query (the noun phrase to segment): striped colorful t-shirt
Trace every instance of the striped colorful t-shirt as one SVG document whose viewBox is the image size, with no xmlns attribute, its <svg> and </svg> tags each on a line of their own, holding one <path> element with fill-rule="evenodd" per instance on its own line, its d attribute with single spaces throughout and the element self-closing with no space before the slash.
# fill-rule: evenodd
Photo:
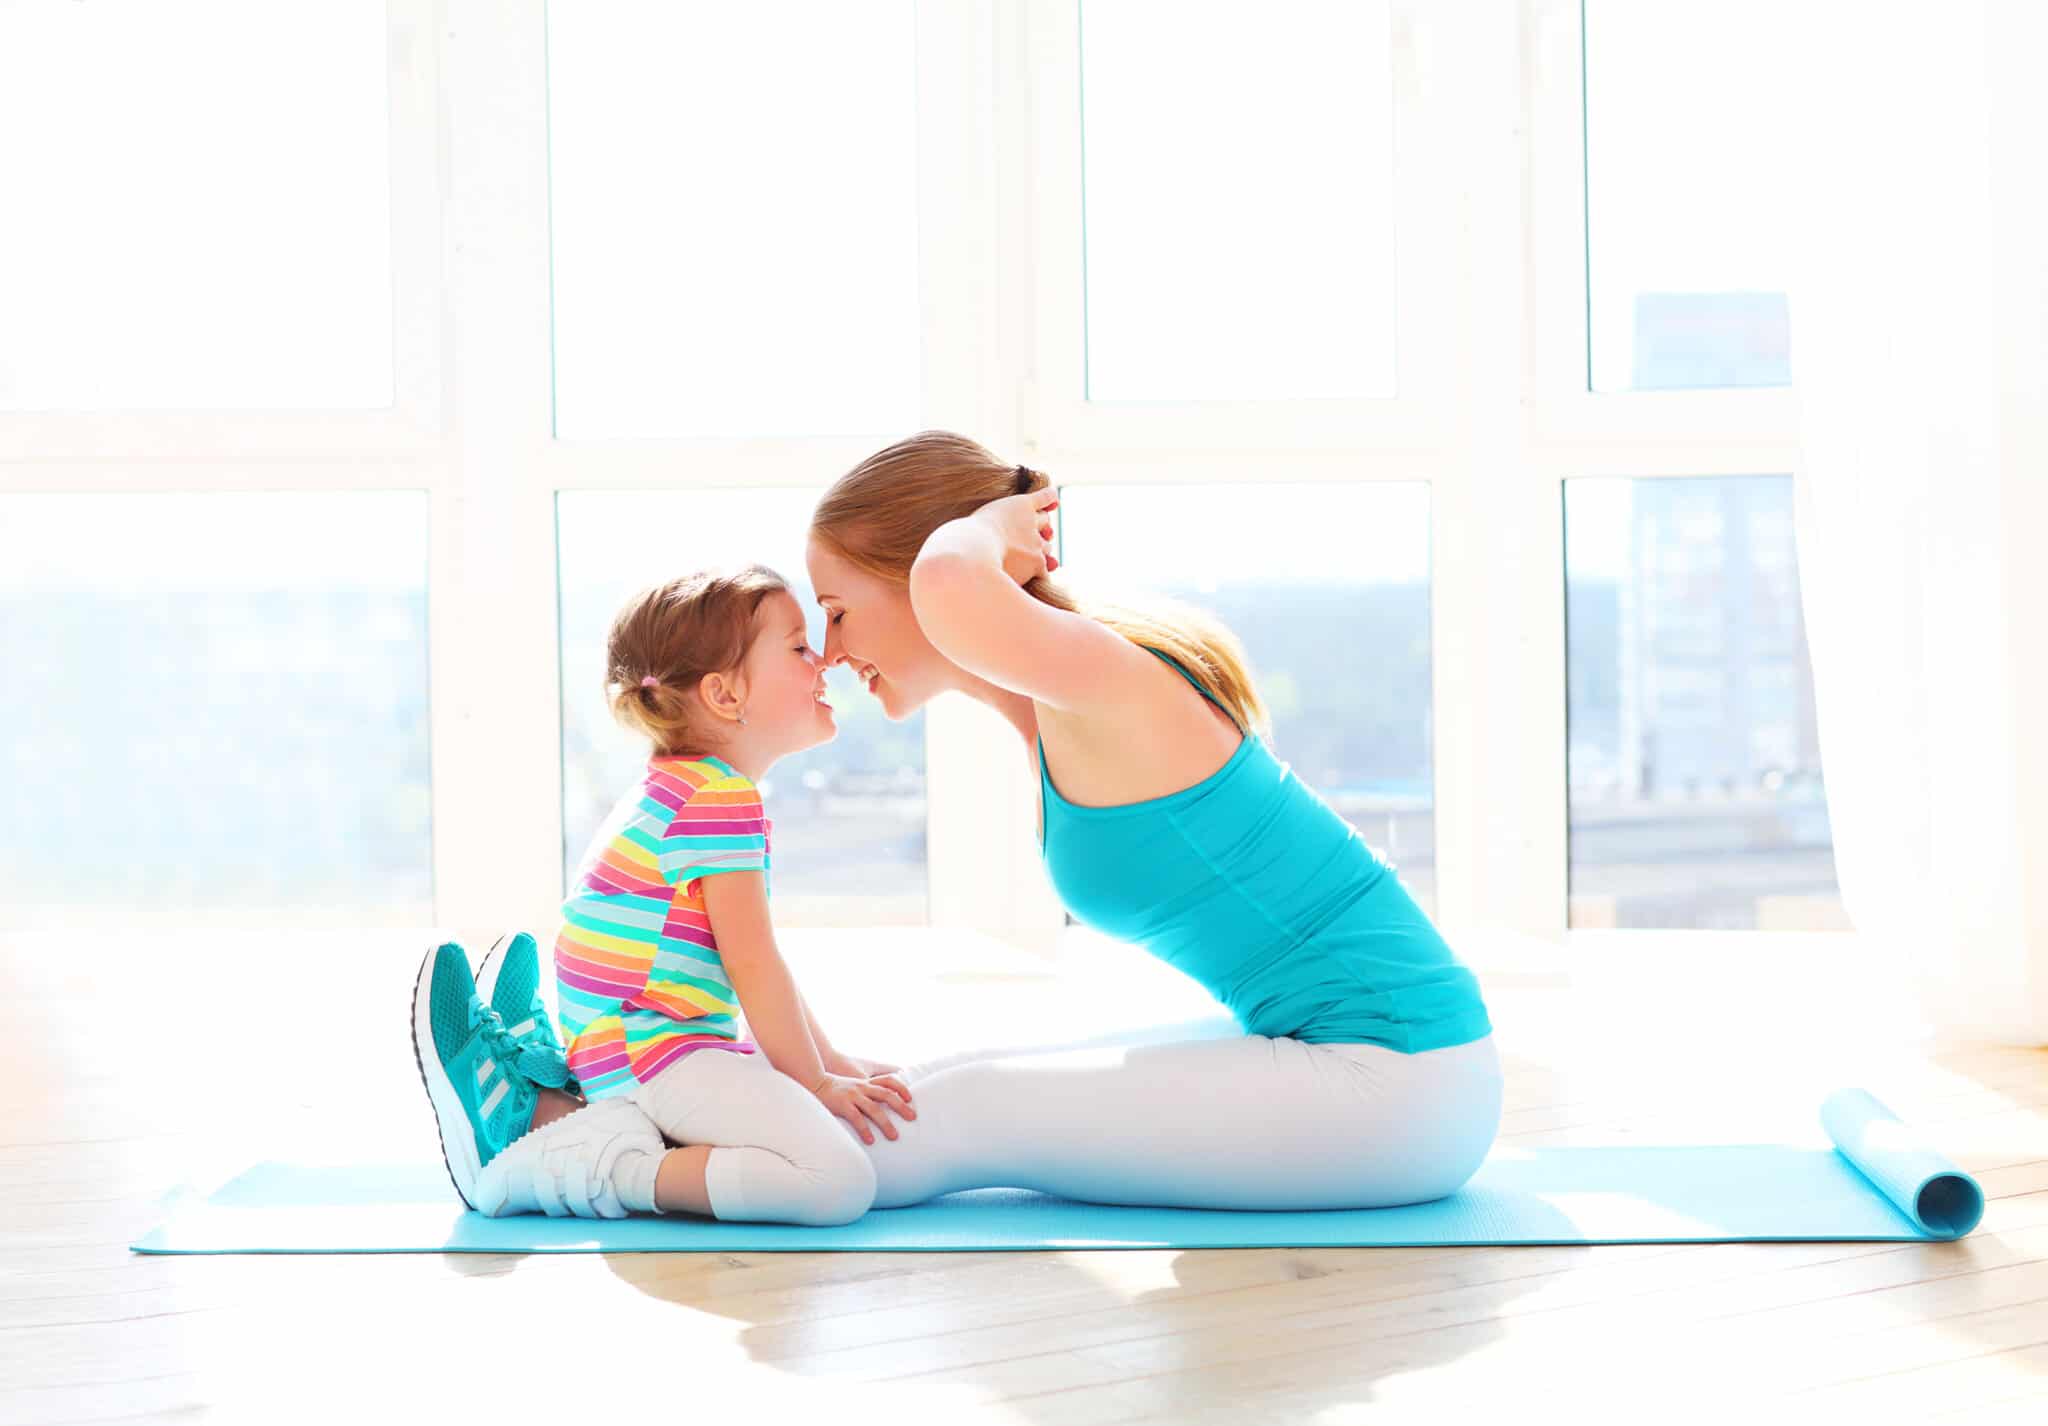
<svg viewBox="0 0 2048 1426">
<path fill-rule="evenodd" d="M 688 1052 L 705 1049 L 756 1053 L 753 1042 L 739 1038 L 738 1002 L 720 957 L 702 894 L 701 877 L 727 871 L 769 871 L 771 826 L 754 783 L 721 758 L 708 756 L 650 758 L 640 783 L 624 795 L 595 836 L 565 900 L 554 953 L 562 1033 L 571 1069 L 589 1100 L 627 1093 Z"/>
</svg>

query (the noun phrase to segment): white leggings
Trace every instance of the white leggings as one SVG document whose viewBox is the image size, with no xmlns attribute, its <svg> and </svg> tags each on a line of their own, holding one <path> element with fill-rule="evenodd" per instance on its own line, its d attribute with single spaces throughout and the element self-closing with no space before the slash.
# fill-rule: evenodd
<svg viewBox="0 0 2048 1426">
<path fill-rule="evenodd" d="M 1503 1077 L 1494 1037 L 1411 1055 L 1372 1044 L 1315 1043 L 1242 1033 L 1228 1017 L 1120 1033 L 1064 1045 L 968 1051 L 904 1068 L 917 1120 L 898 1123 L 900 1138 L 863 1145 L 845 1120 L 833 1119 L 874 1166 L 876 1208 L 898 1207 L 969 1187 L 1015 1186 L 1091 1202 L 1222 1209 L 1333 1209 L 1390 1206 L 1434 1200 L 1454 1192 L 1477 1170 L 1494 1142 L 1501 1118 Z"/>
<path fill-rule="evenodd" d="M 1410 1055 L 1371 1044 L 1331 1044 L 1243 1034 L 1225 1017 L 1053 1045 L 971 1050 L 904 1067 L 917 1119 L 889 1115 L 900 1136 L 891 1141 L 871 1124 L 872 1144 L 758 1053 L 694 1051 L 630 1094 L 669 1139 L 717 1146 L 707 1159 L 706 1190 L 716 1218 L 825 1225 L 967 1188 L 1012 1186 L 1098 1203 L 1230 1209 L 1333 1209 L 1389 1206 L 1433 1200 L 1455 1191 L 1480 1167 L 1499 1129 L 1504 1081 L 1493 1038 Z"/>
<path fill-rule="evenodd" d="M 852 1129 L 795 1080 L 775 1069 L 764 1051 L 692 1050 L 628 1093 L 668 1139 L 683 1145 L 716 1145 L 707 1157 L 705 1183 L 714 1217 L 726 1221 L 768 1221 L 822 1226 L 847 1223 L 867 1212 L 875 1191 L 875 1175 Z"/>
</svg>

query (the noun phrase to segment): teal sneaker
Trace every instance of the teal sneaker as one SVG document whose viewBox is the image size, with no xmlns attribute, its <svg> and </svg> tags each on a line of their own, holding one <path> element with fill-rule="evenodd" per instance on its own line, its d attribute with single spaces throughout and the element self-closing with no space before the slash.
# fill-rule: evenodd
<svg viewBox="0 0 2048 1426">
<path fill-rule="evenodd" d="M 512 1036 L 523 1045 L 561 1059 L 567 1075 L 563 1090 L 580 1099 L 586 1098 L 575 1075 L 567 1069 L 567 1053 L 540 992 L 541 980 L 538 946 L 533 935 L 521 932 L 499 937 L 476 970 L 476 994 L 500 1016 Z"/>
<path fill-rule="evenodd" d="M 541 1047 L 527 1048 L 510 1034 L 499 1014 L 478 997 L 467 957 L 459 943 L 445 942 L 429 950 L 417 975 L 412 1007 L 412 1029 L 416 1061 L 438 1121 L 444 1162 L 460 1195 L 472 1209 L 478 1207 L 477 1184 L 485 1166 L 530 1130 L 540 1084 L 559 1088 L 567 1078 L 566 1059 Z"/>
</svg>

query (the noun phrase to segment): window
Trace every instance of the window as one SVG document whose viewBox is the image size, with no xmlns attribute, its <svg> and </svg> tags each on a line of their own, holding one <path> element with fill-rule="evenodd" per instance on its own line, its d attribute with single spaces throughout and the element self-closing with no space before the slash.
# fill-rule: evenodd
<svg viewBox="0 0 2048 1426">
<path fill-rule="evenodd" d="M 583 0 L 548 7 L 548 69 L 556 432 L 560 437 L 763 436 L 897 431 L 914 426 L 920 395 L 916 85 L 913 10 L 908 0 L 852 6 L 805 0 L 718 7 Z"/>
<path fill-rule="evenodd" d="M 463 928 L 549 922 L 571 869 L 643 754 L 604 709 L 598 644 L 620 600 L 700 560 L 766 557 L 807 592 L 797 544 L 818 479 L 923 426 L 956 428 L 1062 482 L 1066 574 L 1204 604 L 1240 634 L 1275 718 L 1274 751 L 1388 857 L 1446 929 L 1838 924 L 1791 533 L 1781 500 L 1716 495 L 1797 459 L 1780 234 L 1784 137 L 1801 115 L 1780 14 L 1757 1 L 1543 0 L 1506 31 L 1415 0 L 1190 7 L 1136 0 L 1003 7 L 791 0 L 724 8 L 619 0 L 466 9 L 457 35 L 430 0 L 267 7 L 245 0 L 0 5 L 0 149 L 18 222 L 0 226 L 0 529 L 15 698 L 0 717 L 11 847 L 52 847 L 14 859 L 8 904 L 73 918 L 99 747 L 132 736 L 153 760 L 152 822 L 105 915 L 305 913 Z M 1022 816 L 927 856 L 925 816 L 969 826 L 1018 769 L 1002 723 L 951 705 L 892 725 L 841 670 L 837 739 L 770 772 L 779 918 L 791 924 L 929 922 L 1037 942 L 1060 916 Z M 307 864 L 242 868 L 221 849 L 246 832 L 289 847 L 273 802 L 290 785 L 325 819 Z M 161 717 L 133 730 L 98 710 L 83 647 L 157 679 Z M 148 578 L 102 590 L 70 573 L 103 550 L 102 527 Z M 225 789 L 184 769 L 229 766 Z"/>
<path fill-rule="evenodd" d="M 0 863 L 0 904 L 13 928 L 131 923 L 421 925 L 433 922 L 426 623 L 426 496 L 420 491 L 339 493 L 0 495 L 0 665 L 8 670 L 9 696 L 0 702 L 0 821 L 8 854 Z"/>
<path fill-rule="evenodd" d="M 1392 126 L 1388 6 L 1383 2 L 1334 6 L 1279 0 L 1256 7 L 1190 7 L 1165 0 L 1095 0 L 1080 9 L 1088 398 L 1095 401 L 1187 401 L 1394 396 L 1395 390 Z"/>
<path fill-rule="evenodd" d="M 1790 82 L 1783 7 L 1760 0 L 1705 5 L 1693 0 L 1584 0 L 1586 167 L 1593 391 L 1605 393 L 1657 389 L 1788 385 L 1791 380 L 1784 237 L 1775 224 L 1791 174 L 1785 134 L 1798 121 L 1795 100 L 1812 101 Z"/>
<path fill-rule="evenodd" d="M 1584 478 L 1566 482 L 1570 858 L 1570 925 L 1687 929 L 1811 929 L 1841 927 L 1811 681 L 1798 596 L 1789 477 L 1687 477 L 1650 479 Z"/>
<path fill-rule="evenodd" d="M 0 236 L 0 410 L 384 408 L 394 400 L 385 8 L 381 5 L 210 0 L 168 6 L 148 0 L 96 0 L 91 4 L 22 4 L 0 7 L 0 167 L 6 174 L 8 216 Z"/>
</svg>

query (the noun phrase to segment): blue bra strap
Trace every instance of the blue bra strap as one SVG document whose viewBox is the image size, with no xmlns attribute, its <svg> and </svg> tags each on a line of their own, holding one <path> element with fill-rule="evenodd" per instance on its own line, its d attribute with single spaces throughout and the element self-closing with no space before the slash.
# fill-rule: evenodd
<svg viewBox="0 0 2048 1426">
<path fill-rule="evenodd" d="M 1230 715 L 1231 709 L 1196 680 L 1176 659 L 1149 645 L 1140 645 L 1166 662 L 1210 701 Z M 1050 779 L 1044 756 L 1042 735 L 1036 739 L 1038 751 L 1038 766 L 1042 786 L 1050 786 Z M 1233 724 L 1237 721 L 1232 713 Z"/>
<path fill-rule="evenodd" d="M 1227 705 L 1199 682 L 1184 666 L 1161 650 L 1148 645 L 1140 645 L 1166 662 L 1178 672 L 1206 698 L 1227 713 L 1231 712 Z M 1237 722 L 1236 717 L 1232 713 L 1232 722 Z"/>
</svg>

